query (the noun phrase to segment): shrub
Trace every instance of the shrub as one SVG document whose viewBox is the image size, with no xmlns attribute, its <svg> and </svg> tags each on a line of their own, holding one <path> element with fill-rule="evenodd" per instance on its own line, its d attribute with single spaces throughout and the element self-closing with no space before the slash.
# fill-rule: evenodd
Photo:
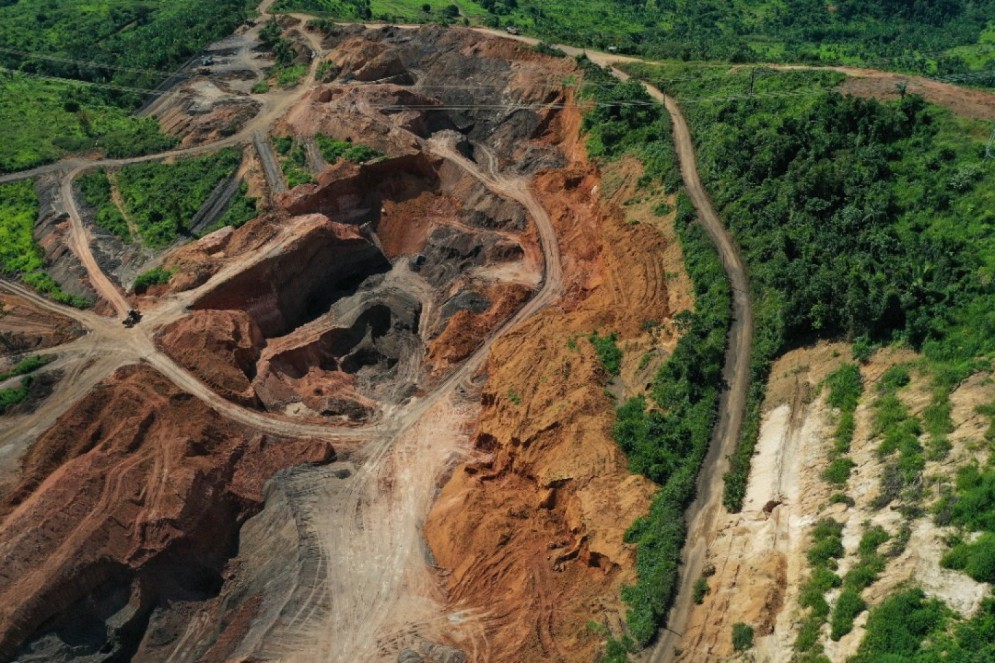
<svg viewBox="0 0 995 663">
<path fill-rule="evenodd" d="M 842 542 L 842 534 L 843 524 L 830 518 L 819 520 L 812 533 L 813 544 L 807 554 L 808 561 L 813 567 L 822 566 L 830 568 L 835 568 L 835 560 L 841 557 L 844 553 Z"/>
<path fill-rule="evenodd" d="M 593 346 L 606 372 L 613 376 L 617 376 L 621 370 L 622 353 L 617 344 L 617 334 L 614 332 L 604 336 L 600 336 L 596 331 L 590 334 L 589 339 Z"/>
<path fill-rule="evenodd" d="M 735 651 L 745 651 L 753 647 L 754 631 L 753 626 L 739 622 L 732 625 L 732 640 Z"/>
<path fill-rule="evenodd" d="M 962 570 L 976 581 L 991 583 L 995 582 L 995 533 L 987 532 L 971 543 L 961 543 L 955 546 L 942 558 L 941 563 L 945 568 Z"/>
<path fill-rule="evenodd" d="M 695 582 L 693 592 L 693 599 L 696 604 L 702 604 L 706 595 L 710 592 L 707 580 L 703 577 L 699 577 Z"/>
<path fill-rule="evenodd" d="M 845 457 L 837 457 L 832 461 L 827 469 L 823 472 L 823 477 L 826 481 L 835 485 L 844 485 L 848 481 L 852 468 L 856 466 L 853 461 Z"/>
<path fill-rule="evenodd" d="M 870 611 L 864 638 L 855 657 L 850 659 L 850 663 L 876 663 L 911 660 L 918 650 L 923 640 L 945 621 L 949 612 L 942 602 L 935 599 L 927 599 L 921 589 L 909 589 L 895 593 Z"/>
<path fill-rule="evenodd" d="M 46 365 L 55 359 L 54 355 L 43 356 L 39 355 L 35 355 L 21 361 L 8 371 L 0 372 L 0 382 L 8 380 L 12 377 L 29 374 Z"/>
<path fill-rule="evenodd" d="M 831 628 L 830 639 L 837 641 L 852 630 L 854 617 L 866 608 L 866 604 L 861 597 L 859 591 L 849 586 L 840 594 L 835 607 L 831 621 Z"/>
<path fill-rule="evenodd" d="M 135 280 L 133 284 L 133 288 L 136 293 L 140 293 L 144 292 L 150 287 L 156 285 L 163 285 L 168 283 L 174 271 L 160 267 L 156 267 L 139 275 Z"/>
</svg>

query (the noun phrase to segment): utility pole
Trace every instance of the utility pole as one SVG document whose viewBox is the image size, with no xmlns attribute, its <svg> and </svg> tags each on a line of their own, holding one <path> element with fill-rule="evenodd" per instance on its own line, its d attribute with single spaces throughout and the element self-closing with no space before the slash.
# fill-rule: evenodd
<svg viewBox="0 0 995 663">
<path fill-rule="evenodd" d="M 754 93 L 754 86 L 757 73 L 757 67 L 753 67 L 751 70 L 750 87 L 748 97 L 752 97 Z"/>
</svg>

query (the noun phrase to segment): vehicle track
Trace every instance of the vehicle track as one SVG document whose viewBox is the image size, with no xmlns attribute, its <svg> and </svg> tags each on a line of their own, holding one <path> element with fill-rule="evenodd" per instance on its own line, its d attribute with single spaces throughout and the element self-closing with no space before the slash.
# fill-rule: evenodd
<svg viewBox="0 0 995 663">
<path fill-rule="evenodd" d="M 152 365 L 170 380 L 221 413 L 248 426 L 274 434 L 348 440 L 370 440 L 357 456 L 363 463 L 350 485 L 343 506 L 354 526 L 371 534 L 370 505 L 384 487 L 390 488 L 397 465 L 395 441 L 421 421 L 431 408 L 452 397 L 482 365 L 495 340 L 554 301 L 562 293 L 562 272 L 556 236 L 551 221 L 524 179 L 500 174 L 496 158 L 481 145 L 478 150 L 486 163 L 486 173 L 443 141 L 434 140 L 427 143 L 428 149 L 460 166 L 498 194 L 522 203 L 536 224 L 545 264 L 538 294 L 486 338 L 480 347 L 430 394 L 398 410 L 386 413 L 382 425 L 357 428 L 301 424 L 244 409 L 223 399 L 156 348 L 147 329 L 124 330 L 112 320 L 56 305 L 35 295 L 48 309 L 82 322 L 104 343 L 120 344 L 119 351 Z M 665 104 L 674 121 L 674 138 L 685 184 L 704 225 L 719 252 L 734 288 L 734 316 L 724 374 L 731 389 L 723 394 L 719 421 L 699 479 L 699 496 L 688 512 L 690 526 L 680 590 L 670 620 L 671 627 L 681 628 L 690 600 L 690 587 L 702 562 L 712 519 L 719 505 L 724 455 L 735 447 L 745 402 L 752 328 L 751 304 L 745 272 L 734 245 L 712 207 L 698 177 L 690 134 L 675 102 L 647 84 L 650 94 Z M 237 135 L 209 144 L 130 159 L 72 160 L 0 177 L 0 183 L 65 170 L 61 190 L 72 228 L 69 243 L 84 265 L 95 289 L 123 315 L 130 306 L 122 293 L 102 271 L 91 253 L 87 233 L 72 194 L 73 178 L 90 170 L 211 153 L 228 146 L 248 144 L 311 88 L 319 58 L 314 58 L 307 78 L 296 93 L 277 94 Z M 349 620 L 357 630 L 349 639 L 356 644 L 359 633 L 376 634 L 377 610 L 382 623 L 405 578 L 398 569 L 389 578 L 377 576 L 376 586 L 361 586 L 360 619 Z M 634 59 L 562 46 L 570 54 L 584 53 L 601 66 Z M 650 660 L 669 660 L 675 639 L 665 632 Z M 175 298 L 166 308 L 178 316 L 185 300 Z M 303 605 L 297 614 L 303 616 L 322 612 L 313 605 Z M 344 632 L 336 627 L 324 635 L 341 636 Z M 271 0 L 261 3 L 260 12 L 265 15 Z M 329 586 L 317 593 L 327 598 Z M 535 45 L 539 40 L 518 39 Z M 349 559 L 340 566 L 349 571 Z M 397 557 L 402 567 L 409 562 Z M 390 494 L 381 503 L 389 503 Z"/>
<path fill-rule="evenodd" d="M 323 584 L 298 576 L 304 586 L 292 594 L 300 598 L 286 624 L 272 632 L 263 652 L 291 660 L 356 661 L 377 657 L 377 651 L 447 622 L 431 599 L 433 581 L 426 570 L 419 523 L 434 496 L 435 477 L 442 473 L 465 435 L 460 432 L 460 423 L 472 419 L 475 406 L 462 396 L 487 357 L 494 342 L 511 329 L 552 303 L 562 293 L 562 272 L 553 225 L 524 178 L 507 177 L 498 172 L 498 161 L 482 146 L 478 146 L 486 170 L 458 154 L 443 138 L 425 142 L 425 149 L 454 163 L 499 195 L 509 197 L 525 205 L 537 226 L 544 249 L 545 265 L 541 288 L 526 305 L 492 332 L 479 348 L 457 369 L 427 395 L 400 407 L 386 407 L 379 435 L 350 457 L 357 469 L 344 485 L 323 483 L 316 490 L 329 492 L 320 497 L 307 518 L 309 534 L 320 542 L 320 567 L 328 577 Z M 487 645 L 479 620 L 463 625 L 473 651 L 486 651 Z"/>
<path fill-rule="evenodd" d="M 651 84 L 641 83 L 651 97 L 664 104 L 672 120 L 674 142 L 684 185 L 703 225 L 718 252 L 732 289 L 732 321 L 728 335 L 723 375 L 727 388 L 722 394 L 719 405 L 719 416 L 712 434 L 710 445 L 697 478 L 695 499 L 686 512 L 687 535 L 681 558 L 682 566 L 676 598 L 667 619 L 667 626 L 660 631 L 656 646 L 647 656 L 647 660 L 657 663 L 673 660 L 675 646 L 679 642 L 692 604 L 694 582 L 701 574 L 708 545 L 715 536 L 715 521 L 721 509 L 723 477 L 729 466 L 728 459 L 737 446 L 749 388 L 749 367 L 754 333 L 752 303 L 747 274 L 736 246 L 714 208 L 700 180 L 692 138 L 685 118 L 677 102 Z M 570 56 L 585 55 L 597 65 L 608 68 L 614 76 L 623 81 L 631 78 L 613 65 L 639 59 L 561 45 L 556 45 Z M 540 43 L 537 39 L 515 36 L 509 38 L 533 45 Z M 487 35 L 510 37 L 491 29 L 476 29 Z"/>
<path fill-rule="evenodd" d="M 264 174 L 270 189 L 271 193 L 281 193 L 287 190 L 287 186 L 283 176 L 283 172 L 273 151 L 273 149 L 264 131 L 260 130 L 253 134 L 252 141 L 263 168 Z"/>
</svg>

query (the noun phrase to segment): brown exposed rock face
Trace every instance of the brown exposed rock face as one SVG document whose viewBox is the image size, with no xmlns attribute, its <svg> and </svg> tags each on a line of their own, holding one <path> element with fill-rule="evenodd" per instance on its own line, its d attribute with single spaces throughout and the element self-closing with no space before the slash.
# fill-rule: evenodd
<svg viewBox="0 0 995 663">
<path fill-rule="evenodd" d="M 55 427 L 38 440 L 25 457 L 22 480 L 0 503 L 0 557 L 0 658 L 13 659 L 18 642 L 30 642 L 21 653 L 67 655 L 70 642 L 79 656 L 104 648 L 104 655 L 128 656 L 152 609 L 167 602 L 207 598 L 220 587 L 222 570 L 241 522 L 261 507 L 263 481 L 282 467 L 303 462 L 326 463 L 335 457 L 328 443 L 278 439 L 243 430 L 179 390 L 150 369 L 134 366 L 119 371 L 68 412 Z M 31 634 L 44 625 L 46 637 L 31 642 Z"/>
<path fill-rule="evenodd" d="M 205 310 L 197 311 L 159 331 L 159 345 L 175 360 L 223 396 L 244 405 L 255 405 L 257 400 L 250 384 L 256 373 L 256 364 L 265 341 L 260 330 L 248 313 L 238 310 Z"/>
<path fill-rule="evenodd" d="M 258 262 L 239 272 L 204 295 L 193 306 L 198 309 L 244 310 L 251 316 L 264 336 L 269 337 L 283 334 L 327 308 L 337 294 L 349 289 L 353 279 L 386 270 L 389 265 L 379 250 L 354 227 L 336 223 L 321 215 L 315 214 L 290 221 L 294 224 L 293 236 L 281 250 L 271 252 Z"/>
<path fill-rule="evenodd" d="M 621 585 L 633 582 L 635 551 L 622 541 L 625 529 L 646 511 L 655 488 L 648 480 L 628 473 L 627 460 L 611 437 L 614 403 L 605 394 L 606 377 L 585 336 L 594 330 L 618 331 L 624 349 L 649 347 L 666 351 L 676 340 L 670 336 L 653 338 L 642 328 L 645 320 L 663 322 L 672 316 L 671 302 L 689 302 L 686 278 L 665 282 L 665 272 L 683 273 L 671 226 L 658 218 L 635 226 L 626 223 L 616 202 L 631 196 L 638 174 L 627 164 L 612 167 L 623 186 L 610 198 L 599 197 L 600 175 L 577 152 L 571 168 L 540 174 L 535 184 L 557 230 L 563 259 L 567 292 L 561 310 L 549 309 L 494 345 L 487 367 L 488 379 L 476 444 L 488 459 L 460 466 L 443 489 L 424 529 L 437 563 L 448 572 L 443 580 L 452 604 L 487 612 L 491 661 L 575 661 L 596 659 L 601 639 L 585 626 L 591 618 L 616 629 L 625 613 L 619 595 Z M 568 114 L 556 128 L 564 133 L 564 150 L 570 152 L 576 125 Z M 621 385 L 639 392 L 643 385 Z M 636 372 L 623 367 L 623 377 Z"/>
</svg>

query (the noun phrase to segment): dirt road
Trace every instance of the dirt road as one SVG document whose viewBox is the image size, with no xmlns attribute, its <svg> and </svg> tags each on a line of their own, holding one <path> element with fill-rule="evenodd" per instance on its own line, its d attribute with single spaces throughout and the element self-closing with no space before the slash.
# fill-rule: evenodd
<svg viewBox="0 0 995 663">
<path fill-rule="evenodd" d="M 427 149 L 455 163 L 496 193 L 523 204 L 536 224 L 545 265 L 538 293 L 529 302 L 488 336 L 477 350 L 431 393 L 402 407 L 386 408 L 379 425 L 356 428 L 304 424 L 245 409 L 222 398 L 156 348 L 151 336 L 153 328 L 183 311 L 196 291 L 168 298 L 146 313 L 146 321 L 134 329 L 125 329 L 116 321 L 45 302 L 46 307 L 84 323 L 91 333 L 80 347 L 92 352 L 113 350 L 121 361 L 146 361 L 176 384 L 227 417 L 257 429 L 281 435 L 367 442 L 355 457 L 362 463 L 346 491 L 325 502 L 325 521 L 314 523 L 328 559 L 339 559 L 325 568 L 330 582 L 314 588 L 287 627 L 298 638 L 305 636 L 309 647 L 340 660 L 357 660 L 383 632 L 404 621 L 398 597 L 413 598 L 405 583 L 425 570 L 416 527 L 435 486 L 431 479 L 459 444 L 459 393 L 484 362 L 495 340 L 557 299 L 563 290 L 558 243 L 551 221 L 524 179 L 500 174 L 496 159 L 482 146 L 478 149 L 483 167 L 459 155 L 443 137 L 427 142 Z M 752 326 L 747 281 L 736 250 L 709 202 L 698 178 L 690 135 L 677 106 L 651 87 L 649 92 L 666 104 L 674 119 L 674 134 L 685 184 L 705 226 L 721 254 L 736 293 L 734 319 L 724 375 L 732 388 L 723 398 L 721 418 L 699 480 L 699 498 L 690 511 L 691 527 L 681 591 L 670 623 L 679 625 L 683 608 L 690 600 L 690 581 L 697 576 L 712 515 L 719 506 L 724 457 L 735 444 L 745 400 Z M 122 292 L 102 271 L 90 251 L 89 237 L 72 194 L 73 178 L 90 170 L 214 152 L 226 146 L 249 143 L 309 90 L 320 58 L 315 58 L 307 78 L 295 92 L 277 92 L 265 101 L 263 110 L 235 136 L 210 144 L 131 159 L 62 162 L 51 168 L 67 169 L 60 188 L 72 228 L 70 242 L 99 294 L 123 314 L 130 307 Z M 428 414 L 452 422 L 442 442 L 436 441 L 426 467 L 419 461 L 418 472 L 403 472 L 430 431 L 423 430 Z M 630 59 L 587 51 L 593 62 L 605 65 Z M 95 368 L 81 373 L 78 398 L 97 377 Z M 335 610 L 323 610 L 332 594 L 335 598 Z M 393 532 L 390 546 L 384 547 L 384 531 Z M 245 268 L 246 256 L 230 269 Z M 314 616 L 321 626 L 312 632 Z M 117 361 L 99 365 L 105 370 Z M 667 647 L 665 637 L 657 651 Z M 563 47 L 570 54 L 581 50 Z"/>
<path fill-rule="evenodd" d="M 701 575 L 708 546 L 715 535 L 715 522 L 721 511 L 723 477 L 729 466 L 728 458 L 736 449 L 747 399 L 753 332 L 752 302 L 746 273 L 737 249 L 714 209 L 700 181 L 691 136 L 684 117 L 676 102 L 651 86 L 645 85 L 652 96 L 663 101 L 673 121 L 673 134 L 685 187 L 698 213 L 701 222 L 716 246 L 732 288 L 733 300 L 732 323 L 729 331 L 723 376 L 728 388 L 721 396 L 718 419 L 697 483 L 697 496 L 688 511 L 688 534 L 682 554 L 683 567 L 680 576 L 677 597 L 668 617 L 667 624 L 649 658 L 654 663 L 672 660 L 675 647 L 683 631 L 692 602 L 694 581 Z"/>
<path fill-rule="evenodd" d="M 701 574 L 708 545 L 715 535 L 715 524 L 722 507 L 723 476 L 728 469 L 728 456 L 735 451 L 744 414 L 749 384 L 749 371 L 753 334 L 752 302 L 747 275 L 737 248 L 714 208 L 700 180 L 692 138 L 685 118 L 676 101 L 649 84 L 642 83 L 650 96 L 664 104 L 672 120 L 674 141 L 684 184 L 701 222 L 718 251 L 733 291 L 733 318 L 729 333 L 723 376 L 728 388 L 721 396 L 718 419 L 697 482 L 697 496 L 687 512 L 688 534 L 682 554 L 682 565 L 677 596 L 667 619 L 667 627 L 661 630 L 657 644 L 646 658 L 654 663 L 673 660 L 674 648 L 680 639 L 693 601 L 693 583 Z M 634 58 L 558 45 L 570 56 L 584 54 L 595 64 L 606 67 L 620 80 L 628 80 L 629 76 L 613 66 L 620 63 L 638 61 Z M 516 40 L 535 45 L 539 40 L 517 36 Z M 486 34 L 508 37 L 494 30 L 480 29 Z"/>
</svg>

